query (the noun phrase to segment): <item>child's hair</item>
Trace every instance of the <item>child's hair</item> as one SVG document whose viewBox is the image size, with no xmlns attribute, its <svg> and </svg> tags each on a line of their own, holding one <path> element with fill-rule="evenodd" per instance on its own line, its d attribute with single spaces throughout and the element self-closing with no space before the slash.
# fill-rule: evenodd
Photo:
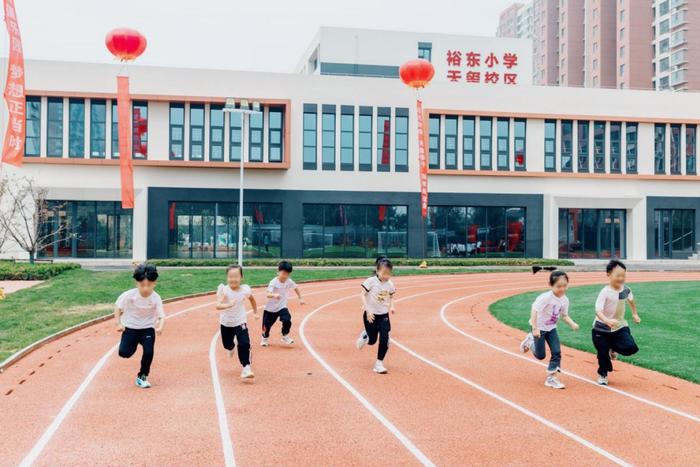
<svg viewBox="0 0 700 467">
<path fill-rule="evenodd" d="M 381 255 L 377 257 L 375 261 L 375 266 L 378 266 L 379 262 L 383 260 L 388 260 L 389 258 L 385 255 Z"/>
<path fill-rule="evenodd" d="M 566 279 L 567 283 L 569 282 L 569 278 L 566 272 L 561 270 L 554 270 L 556 271 L 552 271 L 549 278 L 549 282 L 550 286 L 554 286 L 558 280 L 562 277 Z"/>
<path fill-rule="evenodd" d="M 226 273 L 230 272 L 232 270 L 238 270 L 242 279 L 243 276 L 243 267 L 240 265 L 234 264 L 230 264 L 226 269 Z"/>
<path fill-rule="evenodd" d="M 627 270 L 625 264 L 621 261 L 616 259 L 612 259 L 607 263 L 606 268 L 606 273 L 609 274 L 617 267 L 621 267 L 623 270 Z"/>
<path fill-rule="evenodd" d="M 133 274 L 133 278 L 138 282 L 140 282 L 146 279 L 150 281 L 156 281 L 159 275 L 156 266 L 147 263 L 143 263 L 138 265 L 135 269 Z"/>
<path fill-rule="evenodd" d="M 393 270 L 393 265 L 389 258 L 385 257 L 381 257 L 377 258 L 376 263 L 376 269 L 377 271 L 384 267 L 388 268 L 389 270 Z"/>
<path fill-rule="evenodd" d="M 278 271 L 284 271 L 290 273 L 292 273 L 293 269 L 293 266 L 291 262 L 284 260 L 283 260 L 279 262 L 278 267 Z"/>
</svg>

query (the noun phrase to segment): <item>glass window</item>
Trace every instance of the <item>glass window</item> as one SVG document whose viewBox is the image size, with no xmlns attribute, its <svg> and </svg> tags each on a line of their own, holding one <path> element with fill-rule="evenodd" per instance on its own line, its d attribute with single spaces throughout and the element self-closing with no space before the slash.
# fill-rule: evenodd
<svg viewBox="0 0 700 467">
<path fill-rule="evenodd" d="M 335 130 L 336 122 L 335 107 L 332 107 L 334 112 L 326 111 L 322 112 L 322 166 L 323 170 L 335 170 L 336 167 L 335 158 L 336 135 Z"/>
<path fill-rule="evenodd" d="M 210 128 L 209 143 L 209 161 L 224 161 L 224 117 L 223 106 L 221 105 L 212 104 L 210 107 L 210 120 L 209 124 Z"/>
<path fill-rule="evenodd" d="M 626 155 L 627 173 L 636 174 L 637 172 L 638 144 L 638 124 L 636 123 L 626 122 Z"/>
<path fill-rule="evenodd" d="M 419 43 L 418 48 L 418 58 L 423 59 L 429 61 L 431 61 L 431 52 L 432 48 L 431 44 L 427 43 Z"/>
<path fill-rule="evenodd" d="M 573 122 L 570 120 L 562 120 L 561 123 L 561 171 L 568 172 L 573 171 Z"/>
<path fill-rule="evenodd" d="M 440 141 L 441 137 L 440 120 L 440 115 L 431 115 L 429 118 L 429 167 L 440 169 Z"/>
<path fill-rule="evenodd" d="M 91 99 L 90 106 L 90 157 L 95 158 L 104 158 L 106 155 L 106 101 L 102 99 Z"/>
<path fill-rule="evenodd" d="M 444 143 L 445 151 L 445 169 L 457 169 L 457 116 L 445 116 L 445 139 Z"/>
<path fill-rule="evenodd" d="M 621 150 L 622 124 L 619 122 L 610 122 L 610 173 L 621 173 L 622 171 Z"/>
<path fill-rule="evenodd" d="M 681 174 L 681 124 L 672 124 L 671 127 L 670 154 L 670 173 L 675 175 L 677 174 Z"/>
<path fill-rule="evenodd" d="M 594 171 L 600 173 L 605 172 L 605 136 L 606 122 L 596 121 L 594 124 Z"/>
<path fill-rule="evenodd" d="M 492 170 L 492 118 L 488 117 L 480 117 L 479 121 L 480 129 L 480 168 L 483 170 Z"/>
<path fill-rule="evenodd" d="M 695 250 L 695 210 L 689 209 L 654 209 L 654 257 L 660 258 L 687 259 Z"/>
<path fill-rule="evenodd" d="M 386 109 L 382 114 L 382 109 L 378 109 L 377 124 L 377 171 L 389 171 L 391 162 L 391 118 L 388 114 L 390 109 Z"/>
<path fill-rule="evenodd" d="M 654 137 L 654 144 L 655 174 L 665 174 L 665 148 L 666 124 L 655 124 Z"/>
<path fill-rule="evenodd" d="M 475 117 L 463 117 L 462 121 L 463 139 L 462 145 L 463 153 L 463 169 L 475 169 Z"/>
<path fill-rule="evenodd" d="M 545 120 L 544 147 L 544 165 L 545 171 L 556 171 L 556 120 Z"/>
<path fill-rule="evenodd" d="M 69 157 L 84 157 L 85 149 L 85 99 L 69 99 Z"/>
<path fill-rule="evenodd" d="M 515 170 L 526 170 L 526 119 L 514 119 L 514 158 L 515 156 L 514 164 Z"/>
<path fill-rule="evenodd" d="M 241 159 L 241 154 L 242 118 L 242 114 L 238 112 L 229 112 L 230 146 L 229 160 L 233 162 L 239 162 Z"/>
<path fill-rule="evenodd" d="M 624 258 L 626 253 L 625 241 L 626 235 L 626 211 L 619 209 L 559 209 L 559 258 Z"/>
<path fill-rule="evenodd" d="M 40 147 L 41 129 L 41 97 L 27 96 L 26 99 L 26 122 L 25 151 L 25 156 L 39 156 L 41 151 Z"/>
<path fill-rule="evenodd" d="M 284 157 L 283 142 L 283 134 L 284 112 L 282 107 L 270 107 L 269 112 L 269 125 L 268 158 L 269 162 L 283 162 Z"/>
<path fill-rule="evenodd" d="M 694 175 L 697 173 L 696 162 L 697 140 L 697 126 L 688 124 L 686 126 L 686 175 Z"/>
<path fill-rule="evenodd" d="M 191 160 L 200 161 L 204 159 L 204 138 L 205 110 L 203 104 L 190 104 L 190 115 L 189 124 L 190 128 L 189 133 L 190 137 L 189 146 L 189 159 Z"/>
<path fill-rule="evenodd" d="M 364 171 L 372 171 L 372 150 L 373 146 L 372 139 L 372 123 L 373 116 L 370 114 L 365 114 L 361 113 L 359 117 L 359 170 Z"/>
<path fill-rule="evenodd" d="M 111 103 L 111 129 L 112 127 L 111 136 L 111 157 L 116 160 L 119 156 L 118 126 L 118 107 L 115 99 Z"/>
<path fill-rule="evenodd" d="M 395 171 L 402 172 L 408 171 L 408 147 L 409 143 L 408 136 L 408 113 L 406 108 L 406 115 L 399 115 L 399 109 L 397 109 L 397 114 L 395 120 Z"/>
<path fill-rule="evenodd" d="M 589 172 L 589 123 L 588 121 L 577 121 L 577 133 L 578 165 L 578 172 Z"/>
<path fill-rule="evenodd" d="M 304 136 L 303 137 L 303 161 L 304 169 L 308 169 L 317 170 L 317 113 L 305 111 L 303 119 Z"/>
<path fill-rule="evenodd" d="M 169 144 L 170 148 L 169 153 L 169 158 L 173 160 L 180 160 L 184 159 L 184 120 L 185 116 L 184 111 L 184 104 L 180 103 L 171 103 L 169 111 Z"/>
<path fill-rule="evenodd" d="M 497 166 L 498 170 L 509 170 L 510 166 L 509 155 L 510 150 L 509 143 L 510 120 L 507 118 L 498 118 L 497 123 Z"/>
<path fill-rule="evenodd" d="M 262 111 L 251 113 L 249 117 L 249 151 L 248 160 L 251 162 L 263 162 L 263 125 L 264 115 Z"/>
<path fill-rule="evenodd" d="M 668 19 L 664 20 L 659 23 L 659 34 L 665 34 L 669 32 L 670 28 L 670 23 Z"/>
<path fill-rule="evenodd" d="M 63 153 L 63 98 L 53 98 L 49 97 L 47 101 L 47 156 L 52 157 L 62 157 Z"/>
<path fill-rule="evenodd" d="M 341 114 L 341 138 L 340 142 L 341 148 L 340 147 L 341 170 L 354 170 L 354 113 L 351 113 L 349 108 L 346 113 Z M 354 112 L 354 107 L 351 111 Z"/>
<path fill-rule="evenodd" d="M 146 159 L 148 153 L 147 149 L 148 145 L 148 107 L 147 102 L 134 101 L 132 111 L 132 118 L 133 126 L 132 135 L 133 139 L 132 150 L 132 156 L 136 159 Z"/>
</svg>

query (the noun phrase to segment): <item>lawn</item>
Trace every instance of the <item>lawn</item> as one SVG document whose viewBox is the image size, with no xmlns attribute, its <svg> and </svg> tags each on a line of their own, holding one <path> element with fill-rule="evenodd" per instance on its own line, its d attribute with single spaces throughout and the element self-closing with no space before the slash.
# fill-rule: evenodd
<svg viewBox="0 0 700 467">
<path fill-rule="evenodd" d="M 629 286 L 634 293 L 642 321 L 639 325 L 633 325 L 629 308 L 627 315 L 632 333 L 640 348 L 640 353 L 630 357 L 620 357 L 621 360 L 683 378 L 700 384 L 700 340 L 697 335 L 700 328 L 700 282 L 688 281 L 684 282 L 634 283 Z M 591 327 L 594 315 L 593 306 L 601 285 L 572 287 L 568 293 L 571 305 L 570 313 L 572 317 L 581 327 L 581 331 L 573 332 L 565 323 L 560 323 L 558 328 L 562 342 L 567 345 L 584 351 L 595 352 L 591 339 Z M 491 305 L 490 310 L 495 317 L 506 324 L 524 330 L 528 328 L 528 319 L 531 304 L 540 291 L 518 295 L 501 300 Z"/>
<path fill-rule="evenodd" d="M 37 340 L 78 323 L 110 313 L 113 309 L 113 303 L 121 292 L 134 286 L 130 271 L 93 271 L 78 269 L 65 272 L 34 287 L 13 293 L 0 303 L 0 362 L 16 351 Z M 162 269 L 157 290 L 163 299 L 212 290 L 225 279 L 222 268 L 200 269 L 188 268 Z M 326 279 L 358 278 L 370 275 L 371 269 L 297 269 L 292 276 L 298 282 Z M 246 269 L 245 282 L 254 286 L 266 284 L 275 274 L 275 269 Z M 395 268 L 395 275 L 478 272 L 470 269 L 447 269 L 433 268 L 425 270 Z"/>
</svg>

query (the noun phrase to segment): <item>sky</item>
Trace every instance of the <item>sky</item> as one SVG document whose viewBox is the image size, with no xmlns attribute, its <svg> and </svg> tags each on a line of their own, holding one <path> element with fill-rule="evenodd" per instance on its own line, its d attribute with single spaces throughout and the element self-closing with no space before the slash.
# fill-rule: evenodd
<svg viewBox="0 0 700 467">
<path fill-rule="evenodd" d="M 320 26 L 333 26 L 490 36 L 495 34 L 499 12 L 511 4 L 511 0 L 228 0 L 15 0 L 26 59 L 46 59 L 66 61 L 112 62 L 112 57 L 103 45 L 106 32 L 116 27 L 129 27 L 139 30 L 148 40 L 147 50 L 136 64 L 283 72 L 291 72 Z M 7 53 L 7 39 L 3 29 L 0 45 L 4 57 Z"/>
</svg>

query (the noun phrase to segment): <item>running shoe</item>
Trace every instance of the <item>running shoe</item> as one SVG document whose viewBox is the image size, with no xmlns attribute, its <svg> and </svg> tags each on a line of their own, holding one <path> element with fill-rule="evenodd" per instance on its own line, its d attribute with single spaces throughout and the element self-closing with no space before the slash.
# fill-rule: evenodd
<svg viewBox="0 0 700 467">
<path fill-rule="evenodd" d="M 138 375 L 135 383 L 137 387 L 138 387 L 146 389 L 146 388 L 150 388 L 151 386 L 150 382 L 148 381 L 148 377 L 144 375 Z"/>
<path fill-rule="evenodd" d="M 268 347 L 269 343 L 269 338 L 265 337 L 262 337 L 261 340 L 260 345 L 263 347 Z"/>
<path fill-rule="evenodd" d="M 548 376 L 544 384 L 545 386 L 550 387 L 556 389 L 563 389 L 566 387 L 556 376 L 552 375 Z"/>
<path fill-rule="evenodd" d="M 254 378 L 254 374 L 250 366 L 251 365 L 246 365 L 243 369 L 241 374 L 241 378 L 245 379 L 249 379 Z"/>
<path fill-rule="evenodd" d="M 363 347 L 367 344 L 369 339 L 365 331 L 362 331 L 355 344 L 357 348 L 357 349 L 361 349 Z"/>
<path fill-rule="evenodd" d="M 598 375 L 597 383 L 600 385 L 602 385 L 607 386 L 608 384 L 608 378 L 609 377 L 605 376 Z"/>
<path fill-rule="evenodd" d="M 534 337 L 532 333 L 528 333 L 524 340 L 520 343 L 520 350 L 522 353 L 526 353 L 531 349 L 534 344 Z"/>
<path fill-rule="evenodd" d="M 373 372 L 380 374 L 386 374 L 387 370 L 384 366 L 382 361 L 381 360 L 377 360 L 373 368 Z"/>
<path fill-rule="evenodd" d="M 281 337 L 281 341 L 285 344 L 290 345 L 294 343 L 294 340 L 288 335 L 284 335 Z"/>
</svg>

